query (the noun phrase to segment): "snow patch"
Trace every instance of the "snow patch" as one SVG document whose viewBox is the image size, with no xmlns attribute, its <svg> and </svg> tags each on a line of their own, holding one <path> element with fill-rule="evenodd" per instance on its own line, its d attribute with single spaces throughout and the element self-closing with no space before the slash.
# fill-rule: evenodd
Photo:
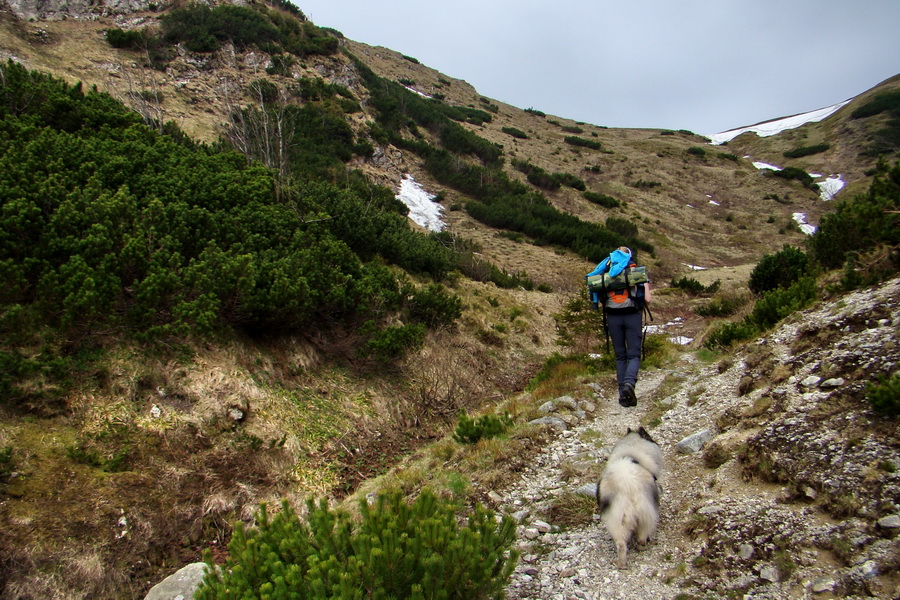
<svg viewBox="0 0 900 600">
<path fill-rule="evenodd" d="M 697 271 L 704 270 L 707 268 L 705 267 L 697 266 L 688 264 L 686 263 L 681 263 L 687 266 L 690 270 Z"/>
<path fill-rule="evenodd" d="M 827 178 L 823 181 L 816 183 L 820 190 L 820 198 L 824 201 L 830 200 L 844 187 L 845 183 L 842 179 L 840 174 Z M 763 162 L 758 161 L 752 163 L 756 168 L 761 170 L 766 169 L 778 171 L 782 170 L 782 168 Z M 810 176 L 817 179 L 823 177 L 823 174 L 810 173 Z"/>
<path fill-rule="evenodd" d="M 752 126 L 726 131 L 710 136 L 712 144 L 717 145 L 722 144 L 746 132 L 753 132 L 762 137 L 772 136 L 787 130 L 799 127 L 807 123 L 816 122 L 823 120 L 850 102 L 852 99 L 834 105 L 816 110 L 780 119 L 760 123 Z"/>
<path fill-rule="evenodd" d="M 807 235 L 813 235 L 817 228 L 814 226 L 806 222 L 807 215 L 801 212 L 797 212 L 793 214 L 793 220 L 797 222 L 802 232 Z"/>
<path fill-rule="evenodd" d="M 844 187 L 845 183 L 842 179 L 840 174 L 827 178 L 823 182 L 819 182 L 818 185 L 821 191 L 820 198 L 825 201 L 830 200 Z"/>
<path fill-rule="evenodd" d="M 407 85 L 401 84 L 405 88 L 410 91 L 423 97 L 426 98 L 430 99 L 432 97 L 428 95 Z"/>
<path fill-rule="evenodd" d="M 399 193 L 395 196 L 409 208 L 409 218 L 419 225 L 433 232 L 439 232 L 443 230 L 445 225 L 441 218 L 443 206 L 434 201 L 435 195 L 428 193 L 411 175 L 406 174 L 401 181 Z"/>
</svg>

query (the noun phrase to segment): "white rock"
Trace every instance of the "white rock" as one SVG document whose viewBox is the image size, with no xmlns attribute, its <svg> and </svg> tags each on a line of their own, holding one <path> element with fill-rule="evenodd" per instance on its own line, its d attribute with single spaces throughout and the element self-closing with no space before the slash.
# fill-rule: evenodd
<svg viewBox="0 0 900 600">
<path fill-rule="evenodd" d="M 192 598 L 206 572 L 206 564 L 201 561 L 187 565 L 162 581 L 149 590 L 144 600 L 173 600 L 180 595 L 184 598 Z"/>
<path fill-rule="evenodd" d="M 676 444 L 676 448 L 681 452 L 687 454 L 698 452 L 709 441 L 715 437 L 715 432 L 711 429 L 706 429 L 689 436 L 683 439 Z"/>
<path fill-rule="evenodd" d="M 760 574 L 760 578 L 767 581 L 774 582 L 779 581 L 779 573 L 777 568 L 771 565 L 767 565 L 761 569 Z"/>
<path fill-rule="evenodd" d="M 833 591 L 836 586 L 836 582 L 833 578 L 826 576 L 818 578 L 812 582 L 811 590 L 815 593 L 821 593 Z"/>
<path fill-rule="evenodd" d="M 810 375 L 801 381 L 801 385 L 805 387 L 813 387 L 818 385 L 822 380 L 822 378 L 814 375 Z"/>
<path fill-rule="evenodd" d="M 900 528 L 900 515 L 890 515 L 885 517 L 884 517 L 878 521 L 878 526 L 887 529 L 895 529 Z"/>
<path fill-rule="evenodd" d="M 534 528 L 541 533 L 549 533 L 552 529 L 551 525 L 541 520 L 538 520 L 533 523 Z"/>
</svg>

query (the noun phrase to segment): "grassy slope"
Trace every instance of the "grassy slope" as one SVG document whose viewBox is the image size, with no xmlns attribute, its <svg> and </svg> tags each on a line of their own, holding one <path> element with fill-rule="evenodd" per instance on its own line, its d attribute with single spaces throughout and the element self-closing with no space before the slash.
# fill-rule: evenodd
<svg viewBox="0 0 900 600">
<path fill-rule="evenodd" d="M 554 294 L 507 290 L 461 280 L 455 289 L 467 305 L 458 330 L 434 335 L 420 355 L 391 374 L 334 366 L 330 355 L 352 355 L 353 332 L 324 344 L 303 340 L 268 343 L 234 340 L 151 356 L 142 348 L 116 347 L 72 389 L 65 407 L 50 418 L 6 415 L 0 425 L 0 447 L 12 446 L 16 476 L 3 489 L 2 520 L 9 535 L 0 555 L 10 589 L 48 596 L 85 593 L 95 597 L 138 597 L 161 574 L 197 557 L 200 547 L 222 547 L 233 519 L 247 518 L 260 500 L 335 492 L 381 471 L 397 456 L 445 430 L 441 423 L 458 408 L 491 404 L 519 389 L 543 358 L 556 349 L 553 317 L 579 289 L 581 276 L 591 265 L 569 253 L 506 239 L 456 210 L 447 212 L 451 230 L 479 242 L 485 257 L 512 272 L 525 271 L 538 283 L 551 283 Z M 606 129 L 551 116 L 542 118 L 490 99 L 500 109 L 493 122 L 479 129 L 479 135 L 505 146 L 507 159 L 524 159 L 553 172 L 568 172 L 584 179 L 591 190 L 615 196 L 628 204 L 615 210 L 598 208 L 567 187 L 548 196 L 556 205 L 585 219 L 601 221 L 610 216 L 629 218 L 658 249 L 649 262 L 659 282 L 687 271 L 683 263 L 734 268 L 726 273 L 743 273 L 763 252 L 802 240 L 800 233 L 785 227 L 793 211 L 805 211 L 813 217 L 823 208 L 813 193 L 797 185 L 765 177 L 745 159 L 735 162 L 717 157 L 713 147 L 703 159 L 686 152 L 705 140 L 689 134 L 662 135 L 658 130 Z M 40 70 L 126 97 L 128 91 L 160 86 L 165 116 L 197 139 L 213 140 L 225 115 L 218 78 L 224 73 L 246 83 L 260 76 L 265 65 L 252 55 L 176 61 L 166 75 L 137 68 L 140 56 L 110 49 L 103 39 L 104 22 L 17 23 L 2 15 L 0 51 Z M 410 78 L 423 93 L 442 92 L 451 104 L 485 106 L 473 87 L 402 58 L 398 53 L 347 41 L 348 48 L 386 78 Z M 358 165 L 384 184 L 395 185 L 402 173 L 411 172 L 433 193 L 439 190 L 411 157 L 388 151 L 384 160 Z M 305 60 L 300 67 L 308 77 L 321 73 L 363 95 L 345 57 Z M 660 294 L 656 317 L 686 316 L 696 331 L 703 327 L 678 294 Z M 610 154 L 568 147 L 561 125 L 582 127 L 581 136 L 599 140 Z M 770 138 L 752 147 L 736 143 L 722 150 L 765 160 L 774 151 Z M 842 163 L 853 155 L 844 153 L 830 170 L 810 165 L 810 170 L 858 173 Z M 121 471 L 106 467 L 124 447 L 128 456 Z M 500 130 L 511 126 L 529 133 L 529 140 L 517 140 Z M 246 411 L 242 423 L 230 422 L 227 410 L 236 407 Z M 648 191 L 629 186 L 641 179 L 663 184 Z M 762 199 L 772 193 L 791 198 L 789 205 Z M 465 200 L 447 190 L 446 206 Z M 162 410 L 161 419 L 150 416 L 154 404 Z M 598 165 L 599 173 L 583 170 Z"/>
</svg>

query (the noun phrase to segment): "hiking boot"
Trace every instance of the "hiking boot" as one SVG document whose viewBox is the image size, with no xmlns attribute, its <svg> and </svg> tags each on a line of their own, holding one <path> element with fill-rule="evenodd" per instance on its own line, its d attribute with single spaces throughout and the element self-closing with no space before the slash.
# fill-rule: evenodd
<svg viewBox="0 0 900 600">
<path fill-rule="evenodd" d="M 622 398 L 620 398 L 620 402 L 623 406 L 632 407 L 636 406 L 637 400 L 634 389 L 634 384 L 627 382 L 623 385 Z M 626 402 L 623 405 L 623 400 Z"/>
</svg>

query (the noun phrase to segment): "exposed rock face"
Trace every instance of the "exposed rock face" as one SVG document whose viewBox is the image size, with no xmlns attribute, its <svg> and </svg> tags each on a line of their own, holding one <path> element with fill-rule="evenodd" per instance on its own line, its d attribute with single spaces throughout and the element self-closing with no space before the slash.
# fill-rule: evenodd
<svg viewBox="0 0 900 600">
<path fill-rule="evenodd" d="M 152 10 L 164 7 L 169 2 L 162 2 L 155 0 L 5 0 L 13 13 L 21 19 L 26 20 L 58 20 L 71 18 L 76 19 L 93 19 L 104 16 L 127 14 Z"/>
</svg>

